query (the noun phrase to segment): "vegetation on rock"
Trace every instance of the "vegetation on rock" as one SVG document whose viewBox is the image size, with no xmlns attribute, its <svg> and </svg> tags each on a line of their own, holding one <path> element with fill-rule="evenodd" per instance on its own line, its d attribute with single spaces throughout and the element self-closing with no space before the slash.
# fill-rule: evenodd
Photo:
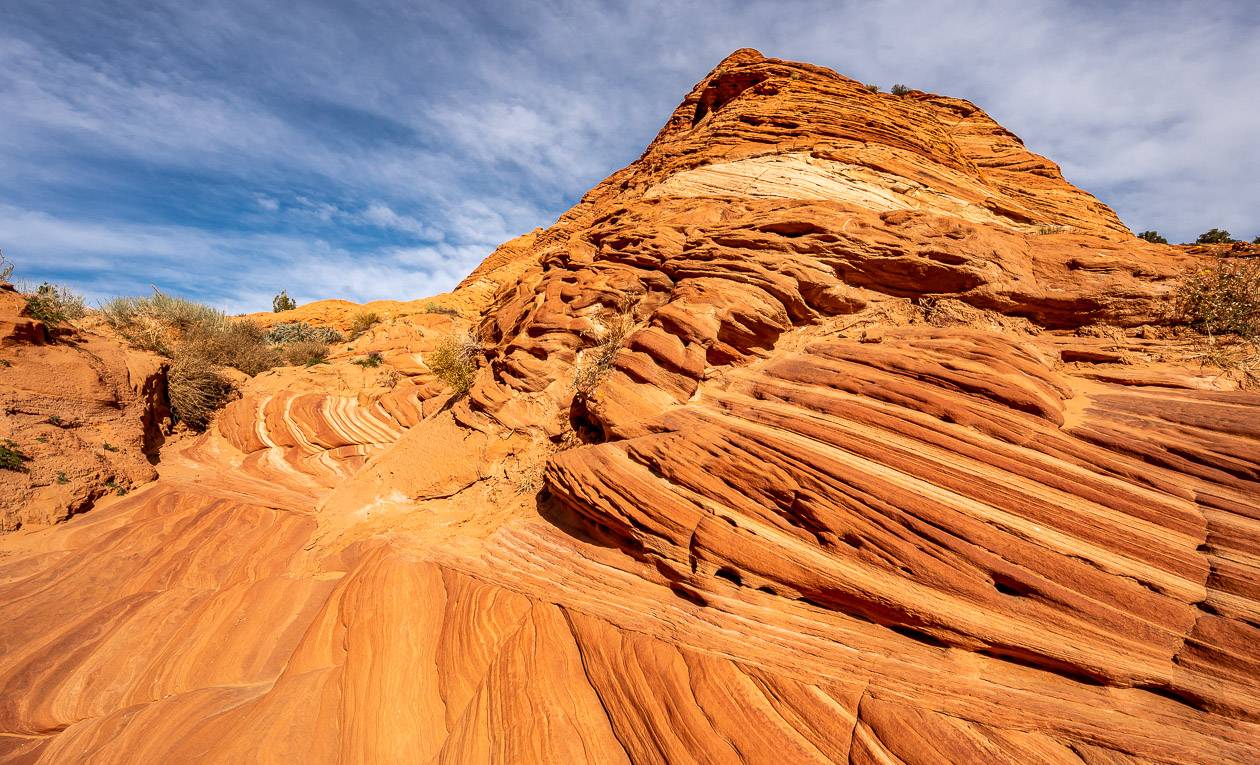
<svg viewBox="0 0 1260 765">
<path fill-rule="evenodd" d="M 424 355 L 424 361 L 434 375 L 457 395 L 467 392 L 471 386 L 477 369 L 476 356 L 480 350 L 480 346 L 470 333 L 464 332 L 444 336 L 435 349 Z"/>
<path fill-rule="evenodd" d="M 1207 335 L 1230 334 L 1251 342 L 1260 338 L 1260 261 L 1252 260 L 1222 259 L 1210 268 L 1197 271 L 1185 277 L 1179 288 L 1176 307 L 1181 318 L 1193 328 Z"/>
<path fill-rule="evenodd" d="M 1168 244 L 1168 240 L 1156 231 L 1152 230 L 1148 230 L 1137 234 L 1137 238 L 1142 239 L 1148 242 L 1159 244 Z"/>
</svg>

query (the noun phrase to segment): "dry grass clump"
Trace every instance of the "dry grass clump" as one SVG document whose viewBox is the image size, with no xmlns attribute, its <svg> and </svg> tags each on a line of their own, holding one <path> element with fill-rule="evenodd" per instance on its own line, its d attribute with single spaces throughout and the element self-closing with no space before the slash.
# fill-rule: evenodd
<svg viewBox="0 0 1260 765">
<path fill-rule="evenodd" d="M 367 368 L 373 368 L 380 367 L 383 362 L 383 357 L 381 353 L 377 352 L 371 352 L 365 356 L 354 360 L 351 363 Z"/>
<path fill-rule="evenodd" d="M 230 400 L 234 392 L 233 384 L 218 372 L 219 368 L 203 357 L 193 354 L 177 354 L 173 360 L 168 375 L 168 394 L 172 411 L 177 419 L 195 430 L 205 430 L 215 412 Z"/>
<path fill-rule="evenodd" d="M 374 312 L 366 311 L 362 311 L 357 313 L 352 317 L 350 331 L 350 338 L 354 339 L 366 332 L 381 321 L 380 316 Z"/>
<path fill-rule="evenodd" d="M 460 316 L 459 311 L 452 307 L 440 305 L 434 302 L 427 302 L 422 308 L 422 313 L 429 314 L 435 314 L 451 316 Z"/>
<path fill-rule="evenodd" d="M 185 334 L 177 348 L 178 352 L 188 355 L 196 355 L 215 365 L 231 367 L 251 376 L 283 364 L 281 352 L 266 342 L 266 333 L 260 325 L 250 320 L 237 320 L 210 327 L 198 327 Z"/>
<path fill-rule="evenodd" d="M 312 366 L 325 361 L 329 353 L 329 344 L 316 340 L 302 340 L 285 344 L 283 350 L 285 359 L 290 365 Z"/>
<path fill-rule="evenodd" d="M 445 335 L 434 350 L 424 355 L 424 361 L 431 371 L 457 395 L 461 395 L 470 389 L 477 369 L 476 357 L 480 351 L 480 346 L 469 332 Z"/>
<path fill-rule="evenodd" d="M 148 297 L 119 297 L 106 302 L 100 308 L 102 316 L 115 331 L 135 347 L 169 356 L 173 355 L 174 347 L 182 337 L 194 332 L 209 333 L 220 331 L 228 322 L 223 313 L 211 307 L 181 298 L 166 295 L 155 289 L 153 295 Z"/>
<path fill-rule="evenodd" d="M 28 316 L 50 325 L 54 325 L 82 318 L 88 313 L 83 297 L 66 288 L 44 281 L 33 294 L 27 296 L 25 312 Z"/>
<path fill-rule="evenodd" d="M 611 370 L 617 353 L 624 344 L 626 338 L 634 328 L 635 322 L 632 309 L 626 306 L 597 327 L 590 335 L 595 341 L 595 345 L 582 352 L 575 372 L 574 387 L 579 394 L 588 395 Z"/>
</svg>

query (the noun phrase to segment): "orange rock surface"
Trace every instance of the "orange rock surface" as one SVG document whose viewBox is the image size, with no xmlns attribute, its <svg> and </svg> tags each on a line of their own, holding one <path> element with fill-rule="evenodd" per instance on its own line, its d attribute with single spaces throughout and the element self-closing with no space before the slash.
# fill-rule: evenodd
<svg viewBox="0 0 1260 765">
<path fill-rule="evenodd" d="M 850 763 L 1251 763 L 1260 744 L 1260 395 L 1187 361 L 1183 341 L 1162 327 L 1176 276 L 1207 253 L 1148 244 L 972 104 L 930 94 L 879 95 L 831 71 L 738 50 L 690 92 L 640 159 L 602 182 L 553 226 L 505 245 L 445 300 L 457 317 L 403 303 L 327 365 L 254 377 L 206 435 L 162 450 L 159 480 L 59 527 L 0 536 L 0 763 L 789 762 Z M 481 344 L 472 390 L 452 397 L 425 363 L 440 339 L 472 322 Z M 276 315 L 336 325 L 359 308 L 337 304 Z M 373 349 L 387 360 L 378 370 L 348 363 Z"/>
<path fill-rule="evenodd" d="M 153 354 L 128 349 L 112 337 L 74 327 L 52 328 L 24 314 L 26 299 L 7 285 L 0 285 L 0 439 L 28 458 L 21 470 L 0 470 L 0 535 L 23 527 L 53 524 L 92 507 L 98 500 L 123 494 L 130 488 L 157 477 L 153 465 L 169 425 L 169 409 L 166 403 L 166 362 Z"/>
</svg>

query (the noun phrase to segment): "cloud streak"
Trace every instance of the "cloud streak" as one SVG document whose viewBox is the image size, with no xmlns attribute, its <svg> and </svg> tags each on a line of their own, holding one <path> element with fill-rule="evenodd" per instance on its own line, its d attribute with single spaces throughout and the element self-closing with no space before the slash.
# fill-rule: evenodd
<svg viewBox="0 0 1260 765">
<path fill-rule="evenodd" d="M 1247 102 L 1260 88 L 1260 12 L 1252 3 L 1005 3 L 971 0 L 949 3 L 723 2 L 551 3 L 311 2 L 298 14 L 279 4 L 256 1 L 132 3 L 86 0 L 70 10 L 48 0 L 13 0 L 0 39 L 0 243 L 27 279 L 60 279 L 98 296 L 145 290 L 149 284 L 235 308 L 264 308 L 281 287 L 303 300 L 327 297 L 418 297 L 448 289 L 499 242 L 553 220 L 591 185 L 637 156 L 687 89 L 731 49 L 751 45 L 772 56 L 812 61 L 865 81 L 906 84 L 973 100 L 1115 209 L 1134 230 L 1156 228 L 1180 241 L 1216 225 L 1248 238 L 1259 234 L 1260 111 Z"/>
</svg>

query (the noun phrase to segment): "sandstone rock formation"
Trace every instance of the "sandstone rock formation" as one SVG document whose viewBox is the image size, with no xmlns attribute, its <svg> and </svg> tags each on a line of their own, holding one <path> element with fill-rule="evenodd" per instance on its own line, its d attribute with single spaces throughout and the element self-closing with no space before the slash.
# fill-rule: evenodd
<svg viewBox="0 0 1260 765">
<path fill-rule="evenodd" d="M 170 423 L 166 400 L 166 362 L 152 354 L 131 350 L 110 337 L 74 327 L 52 328 L 23 314 L 27 300 L 7 285 L 0 285 L 0 438 L 29 458 L 20 470 L 0 470 L 0 535 L 24 526 L 53 524 L 92 507 L 98 500 L 124 494 L 130 488 L 157 477 L 153 465 Z"/>
<path fill-rule="evenodd" d="M 205 436 L 163 452 L 159 480 L 70 524 L 0 539 L 0 762 L 434 762 L 1249 763 L 1260 744 L 1260 395 L 1185 360 L 1180 339 L 1161 328 L 1175 276 L 1204 255 L 1135 240 L 1114 215 L 968 102 L 926 94 L 878 95 L 833 72 L 738 50 L 692 90 L 639 161 L 607 178 L 552 227 L 505 246 L 448 298 L 460 317 L 401 310 L 354 345 L 383 352 L 382 369 L 333 365 L 260 374 Z M 425 363 L 441 337 L 473 321 L 482 346 L 469 394 L 449 397 Z"/>
</svg>

